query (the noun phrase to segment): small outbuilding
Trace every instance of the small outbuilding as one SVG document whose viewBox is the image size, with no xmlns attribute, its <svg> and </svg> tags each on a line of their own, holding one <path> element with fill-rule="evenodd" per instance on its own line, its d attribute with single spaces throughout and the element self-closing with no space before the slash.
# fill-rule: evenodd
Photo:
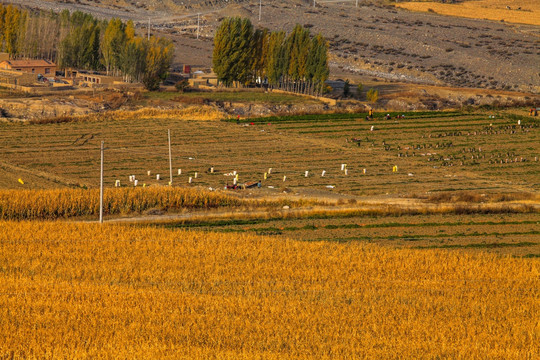
<svg viewBox="0 0 540 360">
<path fill-rule="evenodd" d="M 22 86 L 26 86 L 34 84 L 37 80 L 37 75 L 33 74 L 27 73 L 20 71 L 4 70 L 0 69 L 0 85 Z"/>
</svg>

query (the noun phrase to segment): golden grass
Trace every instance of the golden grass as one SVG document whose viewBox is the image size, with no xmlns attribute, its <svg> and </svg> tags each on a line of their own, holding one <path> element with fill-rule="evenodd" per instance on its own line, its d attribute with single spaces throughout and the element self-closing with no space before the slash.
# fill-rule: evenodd
<svg viewBox="0 0 540 360">
<path fill-rule="evenodd" d="M 51 219 L 95 215 L 99 213 L 99 189 L 55 189 L 53 190 L 0 190 L 0 219 Z M 190 188 L 158 187 L 140 188 L 104 189 L 104 215 L 119 214 L 127 214 L 157 208 L 165 210 L 175 210 L 195 208 L 206 209 L 222 206 L 238 205 L 240 201 L 221 192 L 212 192 Z"/>
<path fill-rule="evenodd" d="M 163 211 L 179 211 L 185 209 L 200 209 L 204 210 L 222 207 L 229 207 L 237 211 L 212 215 L 204 214 L 198 217 L 191 217 L 187 222 L 196 222 L 219 218 L 223 219 L 298 218 L 333 216 L 393 216 L 406 215 L 495 213 L 536 213 L 540 211 L 537 200 L 510 201 L 514 198 L 500 198 L 501 202 L 470 203 L 470 198 L 456 197 L 450 193 L 447 197 L 436 197 L 436 204 L 419 202 L 415 204 L 359 203 L 353 201 L 347 204 L 332 205 L 315 199 L 303 199 L 293 200 L 284 198 L 270 199 L 241 199 L 220 191 L 208 191 L 198 188 L 187 188 L 155 186 L 144 188 L 106 188 L 104 192 L 104 215 L 116 215 L 139 214 L 151 209 Z M 0 190 L 0 219 L 11 220 L 52 219 L 99 215 L 99 189 L 73 189 L 65 188 L 44 190 Z M 295 210 L 280 211 L 283 205 L 289 206 Z"/>
<path fill-rule="evenodd" d="M 356 242 L 347 243 L 279 241 L 239 234 L 219 234 L 107 225 L 48 222 L 0 222 L 0 357 L 33 359 L 62 358 L 78 359 L 87 358 L 283 359 L 368 358 L 392 359 L 401 358 L 534 359 L 540 350 L 540 273 L 538 260 L 452 252 L 385 249 Z"/>
<path fill-rule="evenodd" d="M 145 108 L 131 111 L 125 110 L 118 110 L 79 116 L 65 116 L 53 118 L 49 118 L 30 120 L 29 123 L 34 124 L 59 123 L 82 121 L 101 121 L 114 120 L 121 121 L 143 119 L 162 119 L 211 121 L 220 120 L 228 117 L 228 115 L 210 106 L 203 105 L 201 106 L 189 106 L 177 109 L 167 109 Z"/>
<path fill-rule="evenodd" d="M 466 1 L 455 4 L 451 4 L 427 1 L 425 2 L 400 2 L 395 4 L 396 6 L 410 10 L 424 12 L 433 11 L 439 14 L 453 16 L 478 19 L 485 19 L 499 21 L 503 20 L 510 23 L 517 23 L 535 25 L 540 25 L 540 1 L 536 0 L 515 0 L 511 1 L 503 0 L 475 0 L 473 1 Z M 510 9 L 505 8 L 509 5 Z"/>
</svg>

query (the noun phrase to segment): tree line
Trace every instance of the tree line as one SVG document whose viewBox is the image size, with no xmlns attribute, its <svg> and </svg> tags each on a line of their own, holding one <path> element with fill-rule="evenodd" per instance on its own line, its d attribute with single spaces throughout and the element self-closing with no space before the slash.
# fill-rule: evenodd
<svg viewBox="0 0 540 360">
<path fill-rule="evenodd" d="M 174 47 L 169 39 L 153 37 L 149 39 L 135 35 L 135 28 L 132 20 L 125 23 L 118 19 L 98 20 L 91 15 L 78 11 L 71 13 L 66 10 L 58 14 L 53 12 L 33 12 L 19 9 L 11 5 L 6 6 L 0 5 L 0 50 L 9 53 L 12 58 L 34 59 L 39 58 L 55 61 L 60 69 L 73 68 L 91 70 L 105 70 L 109 75 L 123 76 L 127 82 L 141 82 L 149 89 L 155 89 L 166 75 L 172 61 Z"/>
<path fill-rule="evenodd" d="M 309 30 L 297 24 L 288 36 L 284 31 L 271 32 L 267 29 L 255 29 L 248 18 L 231 17 L 223 20 L 216 32 L 214 40 L 213 60 L 214 70 L 220 81 L 227 86 L 235 84 L 247 85 L 258 80 L 267 81 L 269 86 L 289 91 L 308 94 L 321 94 L 324 89 L 324 83 L 329 74 L 328 61 L 328 42 L 319 34 L 312 37 Z"/>
</svg>

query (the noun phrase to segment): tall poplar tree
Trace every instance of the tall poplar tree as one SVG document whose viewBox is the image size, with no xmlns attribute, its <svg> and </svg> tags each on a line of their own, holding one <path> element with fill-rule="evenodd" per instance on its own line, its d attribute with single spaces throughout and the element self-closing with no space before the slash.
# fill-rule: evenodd
<svg viewBox="0 0 540 360">
<path fill-rule="evenodd" d="M 253 73 L 256 78 L 260 77 L 262 80 L 265 76 L 266 70 L 266 65 L 267 59 L 269 35 L 268 29 L 256 29 L 253 35 Z"/>
<path fill-rule="evenodd" d="M 285 63 L 284 54 L 284 47 L 285 33 L 282 31 L 278 32 L 272 32 L 269 37 L 268 44 L 268 49 L 266 65 L 266 72 L 268 79 L 270 85 L 275 86 L 279 86 L 281 80 L 284 73 L 284 61 Z"/>
<path fill-rule="evenodd" d="M 323 38 L 321 34 L 317 34 L 312 40 L 312 43 L 306 67 L 306 74 L 310 87 L 310 92 L 314 92 L 321 93 L 324 83 L 327 79 L 329 74 L 328 61 L 327 59 L 328 47 L 327 41 Z"/>
<path fill-rule="evenodd" d="M 253 26 L 250 20 L 235 17 L 224 19 L 216 32 L 214 43 L 213 59 L 214 71 L 221 82 L 228 86 L 232 85 L 236 81 L 246 84 L 253 76 Z"/>
<path fill-rule="evenodd" d="M 111 71 L 116 73 L 120 65 L 121 54 L 126 38 L 124 30 L 125 26 L 120 19 L 115 19 L 110 20 L 105 30 L 104 36 L 101 45 L 102 60 L 108 75 Z"/>
<path fill-rule="evenodd" d="M 16 8 L 9 4 L 5 11 L 4 22 L 4 29 L 5 49 L 11 56 L 15 56 L 17 53 L 17 37 L 19 30 L 20 11 Z"/>
</svg>

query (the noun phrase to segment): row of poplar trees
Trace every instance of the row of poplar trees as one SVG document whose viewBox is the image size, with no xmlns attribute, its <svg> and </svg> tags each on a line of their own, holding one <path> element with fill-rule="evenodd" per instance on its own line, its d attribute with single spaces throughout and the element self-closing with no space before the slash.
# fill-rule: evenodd
<svg viewBox="0 0 540 360">
<path fill-rule="evenodd" d="M 31 12 L 19 9 L 11 5 L 7 6 L 0 5 L 0 50 L 9 53 L 12 58 L 36 59 L 40 58 L 56 62 L 60 69 L 73 68 L 91 70 L 104 70 L 110 75 L 123 76 L 126 81 L 143 83 L 148 89 L 156 89 L 161 81 L 166 75 L 172 61 L 174 49 L 169 39 L 152 37 L 148 39 L 135 35 L 135 28 L 132 21 L 125 23 L 118 19 L 107 21 L 99 21 L 91 15 L 77 11 L 70 14 L 67 10 L 57 14 L 53 12 Z"/>
<path fill-rule="evenodd" d="M 248 85 L 259 80 L 268 82 L 269 86 L 289 91 L 308 94 L 321 94 L 324 89 L 324 84 L 329 75 L 328 60 L 328 43 L 320 34 L 312 37 L 309 30 L 297 24 L 288 36 L 284 31 L 270 32 L 266 29 L 254 29 L 250 20 L 246 18 L 233 17 L 224 19 L 217 30 L 214 40 L 213 60 L 214 70 L 220 81 L 226 86 L 239 85 Z"/>
</svg>

